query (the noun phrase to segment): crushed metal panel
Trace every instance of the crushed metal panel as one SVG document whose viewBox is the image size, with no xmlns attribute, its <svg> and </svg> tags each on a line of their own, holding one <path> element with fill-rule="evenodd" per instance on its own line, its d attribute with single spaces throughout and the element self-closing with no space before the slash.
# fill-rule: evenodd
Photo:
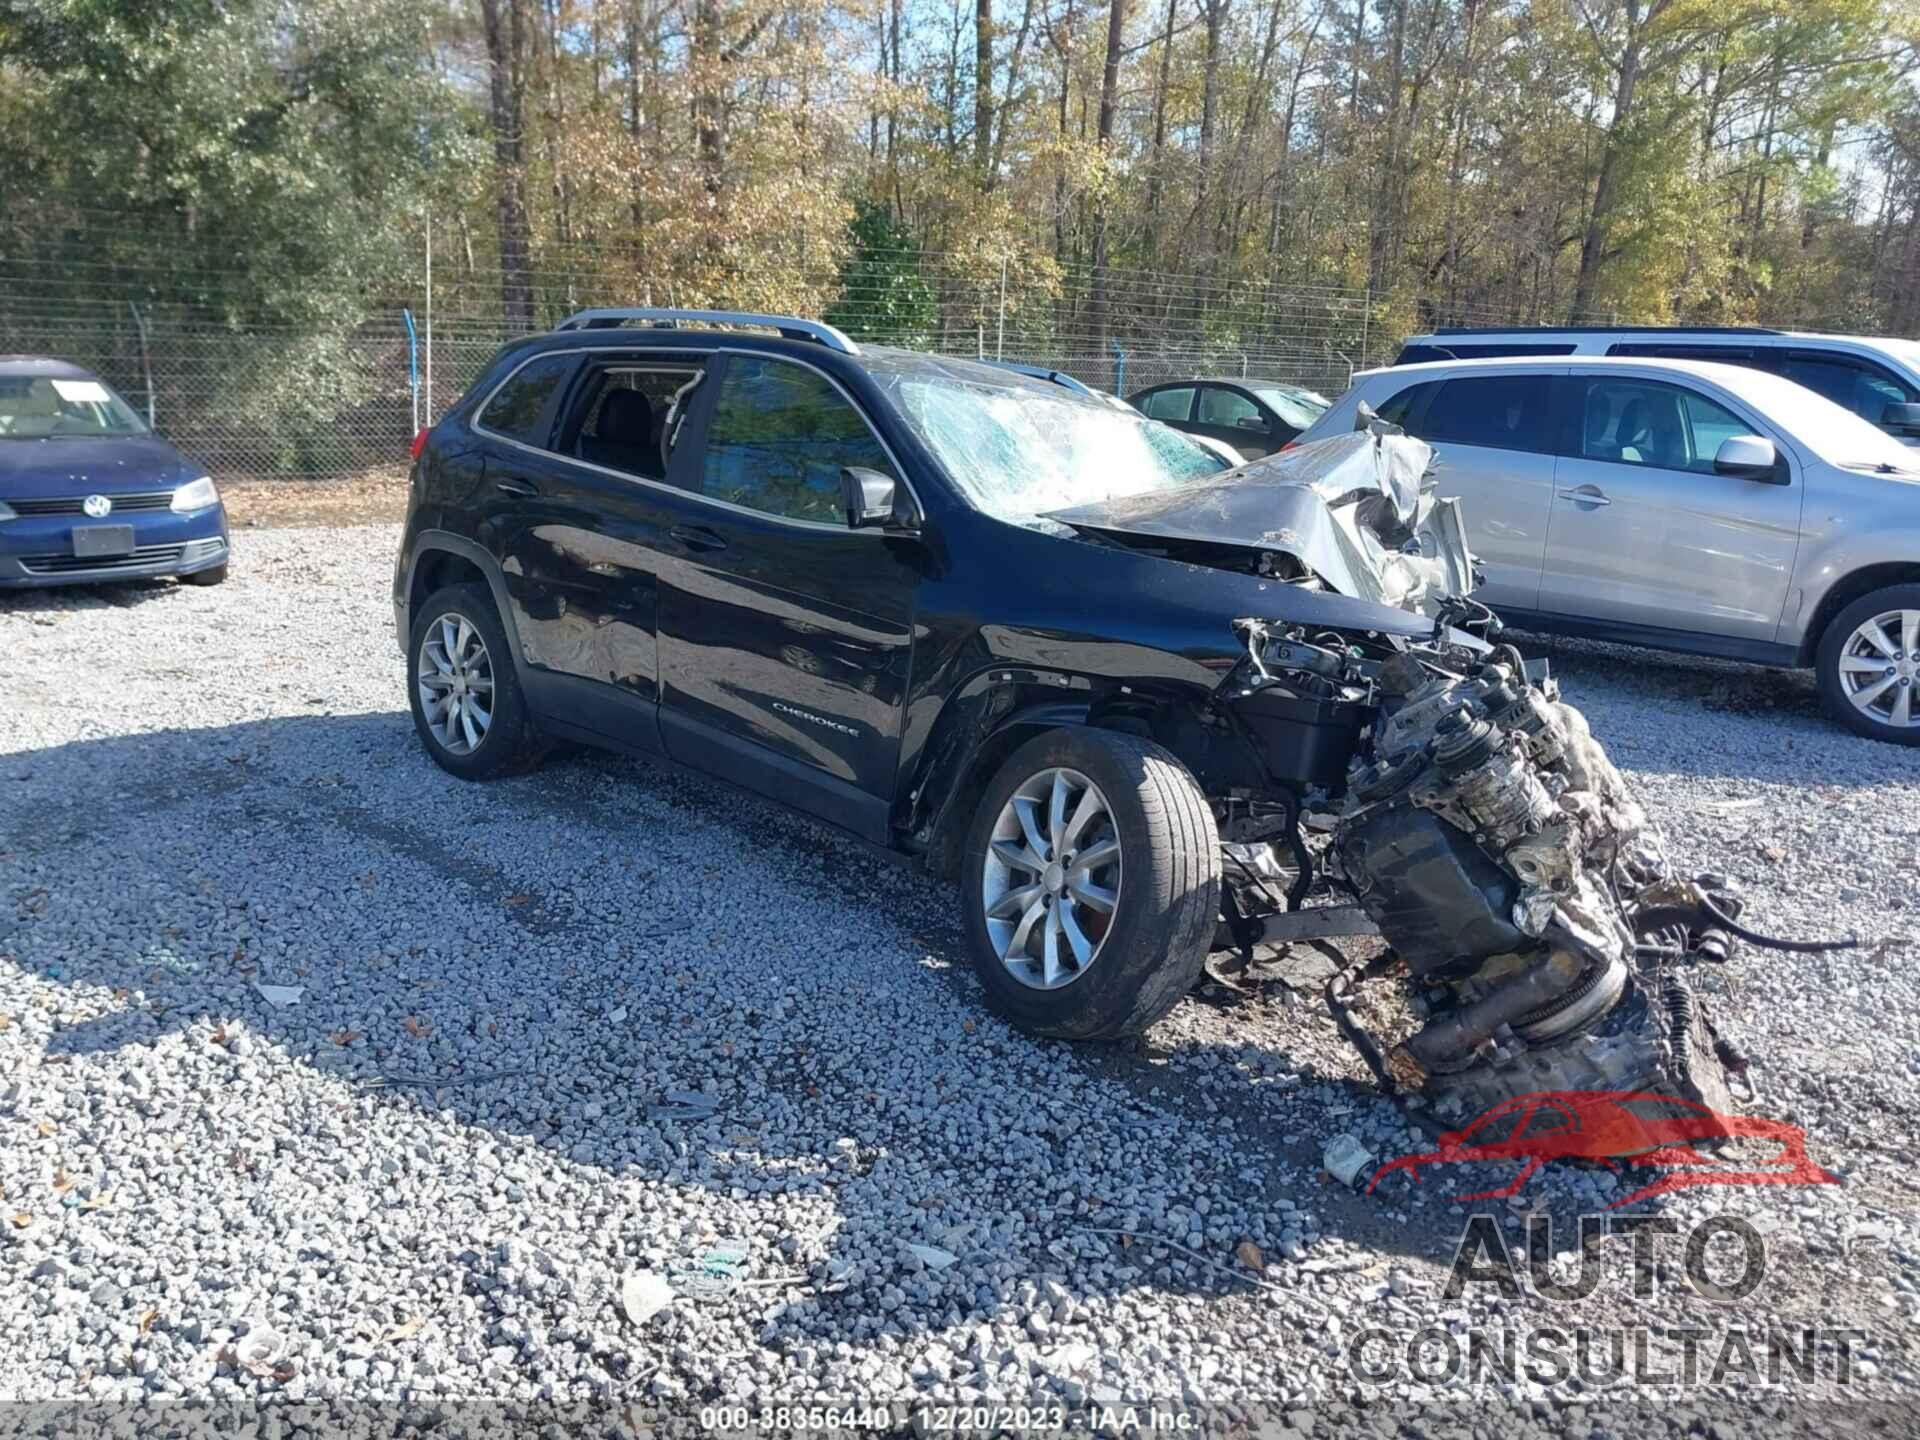
<svg viewBox="0 0 1920 1440">
<path fill-rule="evenodd" d="M 1182 486 L 1051 512 L 1048 518 L 1119 543 L 1163 542 L 1173 552 L 1187 546 L 1285 554 L 1337 593 L 1427 614 L 1436 613 L 1440 599 L 1471 592 L 1473 569 L 1457 500 L 1437 496 L 1432 448 L 1388 425 L 1291 448 L 1224 474 Z"/>
</svg>

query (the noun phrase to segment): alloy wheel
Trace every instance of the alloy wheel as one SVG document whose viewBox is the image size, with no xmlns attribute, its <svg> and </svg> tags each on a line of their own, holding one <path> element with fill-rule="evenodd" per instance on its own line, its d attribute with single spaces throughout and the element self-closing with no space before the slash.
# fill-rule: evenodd
<svg viewBox="0 0 1920 1440">
<path fill-rule="evenodd" d="M 1022 985 L 1037 989 L 1057 989 L 1078 979 L 1097 959 L 1110 929 L 1120 894 L 1122 857 L 1119 836 L 1107 799 L 1086 775 L 1064 767 L 1038 771 L 1016 789 L 999 814 L 984 860 L 982 895 L 987 936 L 1005 968 Z"/>
<path fill-rule="evenodd" d="M 477 628 L 462 615 L 452 612 L 440 616 L 425 629 L 416 667 L 419 698 L 426 721 L 436 740 L 452 755 L 469 755 L 483 743 L 492 721 L 494 678 L 489 652 Z"/>
<path fill-rule="evenodd" d="M 1920 610 L 1902 609 L 1885 612 L 1860 624 L 1847 639 L 1838 656 L 1838 678 L 1845 697 L 1860 712 L 1878 724 L 1904 729 L 1920 725 L 1920 701 L 1916 701 L 1915 690 L 1920 684 Z"/>
</svg>

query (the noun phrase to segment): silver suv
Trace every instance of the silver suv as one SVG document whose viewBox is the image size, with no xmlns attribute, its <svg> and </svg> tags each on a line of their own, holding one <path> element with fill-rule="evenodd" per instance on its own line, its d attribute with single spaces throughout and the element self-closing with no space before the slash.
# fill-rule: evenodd
<svg viewBox="0 0 1920 1440">
<path fill-rule="evenodd" d="M 1361 404 L 1435 446 L 1443 469 L 1442 489 L 1461 497 L 1473 549 L 1486 566 L 1482 598 L 1514 626 L 1785 666 L 1813 666 L 1829 713 L 1865 736 L 1920 745 L 1920 456 L 1855 413 L 1779 375 L 1724 364 L 1656 359 L 1536 357 L 1416 364 L 1359 373 L 1352 386 L 1300 440 L 1304 443 L 1353 429 Z"/>
</svg>

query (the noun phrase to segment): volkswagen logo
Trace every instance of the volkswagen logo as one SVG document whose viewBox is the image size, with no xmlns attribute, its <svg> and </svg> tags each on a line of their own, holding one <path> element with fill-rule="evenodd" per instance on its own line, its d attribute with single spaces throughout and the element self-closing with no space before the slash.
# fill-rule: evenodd
<svg viewBox="0 0 1920 1440">
<path fill-rule="evenodd" d="M 112 511 L 112 501 L 104 495 L 94 494 L 86 497 L 81 505 L 86 516 L 98 519 L 106 516 Z"/>
</svg>

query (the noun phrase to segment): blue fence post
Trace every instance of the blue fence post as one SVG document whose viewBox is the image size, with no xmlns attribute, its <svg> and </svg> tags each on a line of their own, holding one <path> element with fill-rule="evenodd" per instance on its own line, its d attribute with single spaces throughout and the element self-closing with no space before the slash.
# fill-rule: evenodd
<svg viewBox="0 0 1920 1440">
<path fill-rule="evenodd" d="M 409 433 L 409 440 L 420 430 L 420 376 L 418 360 L 418 342 L 415 323 L 409 308 L 403 308 L 403 316 L 409 340 L 410 387 L 412 406 L 412 427 Z"/>
<path fill-rule="evenodd" d="M 1115 373 L 1114 394 L 1124 399 L 1126 363 L 1126 352 L 1118 342 L 1110 342 L 1115 361 Z"/>
</svg>

